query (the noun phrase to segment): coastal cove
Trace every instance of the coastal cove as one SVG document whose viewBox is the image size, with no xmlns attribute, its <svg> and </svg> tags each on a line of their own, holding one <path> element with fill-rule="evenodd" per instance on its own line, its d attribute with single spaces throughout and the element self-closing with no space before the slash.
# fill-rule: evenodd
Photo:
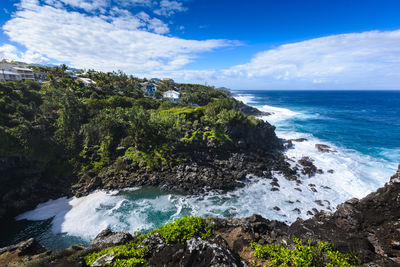
<svg viewBox="0 0 400 267">
<path fill-rule="evenodd" d="M 293 140 L 284 153 L 294 169 L 303 157 L 309 157 L 313 164 L 323 173 L 301 174 L 299 178 L 301 183 L 285 179 L 279 172 L 273 172 L 270 179 L 260 178 L 248 173 L 243 187 L 227 191 L 217 190 L 207 190 L 203 193 L 187 194 L 145 186 L 120 190 L 99 191 L 85 196 L 52 200 L 39 205 L 35 210 L 19 215 L 13 231 L 6 239 L 6 245 L 34 237 L 47 247 L 54 250 L 66 248 L 72 244 L 81 243 L 88 244 L 99 232 L 107 227 L 114 231 L 148 231 L 174 219 L 186 215 L 241 218 L 259 214 L 270 220 L 274 219 L 288 223 L 294 222 L 298 217 L 307 219 L 320 210 L 334 211 L 337 205 L 353 197 L 361 198 L 381 187 L 397 169 L 397 164 L 400 160 L 400 125 L 398 119 L 400 112 L 400 92 L 381 92 L 331 91 L 327 92 L 297 91 L 242 91 L 233 93 L 235 98 L 270 114 L 261 118 L 276 126 L 276 133 L 279 138 Z M 325 153 L 316 149 L 318 144 L 327 145 L 332 152 Z"/>
</svg>

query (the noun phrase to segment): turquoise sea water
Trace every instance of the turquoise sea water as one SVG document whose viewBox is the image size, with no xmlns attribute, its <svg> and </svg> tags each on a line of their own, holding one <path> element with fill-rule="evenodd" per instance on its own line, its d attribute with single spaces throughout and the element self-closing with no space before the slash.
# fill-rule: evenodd
<svg viewBox="0 0 400 267">
<path fill-rule="evenodd" d="M 16 221 L 9 229 L 2 241 L 4 245 L 35 237 L 46 246 L 55 250 L 62 249 L 74 243 L 88 244 L 95 235 L 107 227 L 117 231 L 147 231 L 183 215 L 214 216 L 224 217 L 228 216 L 245 217 L 257 213 L 269 219 L 276 219 L 291 223 L 298 217 L 307 218 L 307 211 L 313 208 L 328 210 L 334 210 L 336 205 L 352 197 L 362 197 L 384 184 L 394 172 L 400 162 L 400 92 L 323 91 L 239 91 L 233 93 L 236 98 L 273 114 L 262 118 L 275 125 L 278 136 L 287 139 L 304 137 L 308 140 L 304 142 L 294 142 L 294 147 L 284 152 L 293 163 L 305 155 L 311 157 L 317 167 L 323 169 L 324 173 L 309 177 L 301 177 L 303 184 L 299 186 L 276 173 L 275 177 L 279 179 L 280 191 L 271 191 L 270 181 L 249 175 L 249 181 L 245 187 L 229 192 L 213 191 L 200 195 L 180 195 L 173 192 L 164 192 L 156 188 L 132 188 L 118 192 L 99 191 L 82 198 L 62 198 L 41 204 L 34 210 L 18 216 Z M 338 153 L 320 153 L 314 146 L 319 143 L 327 144 Z M 317 193 L 310 190 L 308 184 L 316 184 Z M 323 200 L 323 207 L 316 204 L 315 200 Z M 334 174 L 327 173 L 327 169 L 334 169 Z M 276 206 L 280 207 L 279 212 L 272 208 Z M 293 212 L 297 207 L 302 213 Z M 299 187 L 302 191 L 296 191 L 294 187 Z"/>
</svg>

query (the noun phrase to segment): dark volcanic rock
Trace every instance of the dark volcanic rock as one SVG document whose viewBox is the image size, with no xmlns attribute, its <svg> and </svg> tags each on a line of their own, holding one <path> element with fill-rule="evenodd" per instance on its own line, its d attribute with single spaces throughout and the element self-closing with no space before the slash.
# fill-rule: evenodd
<svg viewBox="0 0 400 267">
<path fill-rule="evenodd" d="M 148 237 L 141 243 L 141 247 L 147 246 L 149 249 L 149 264 L 152 266 L 179 266 L 186 267 L 196 266 L 200 267 L 205 266 L 244 266 L 239 256 L 228 248 L 221 245 L 211 240 L 204 240 L 200 238 L 194 238 L 186 241 L 184 245 L 178 244 L 166 244 L 159 234 L 155 234 Z"/>
<path fill-rule="evenodd" d="M 260 110 L 251 106 L 247 105 L 240 101 L 236 101 L 236 108 L 240 110 L 241 112 L 247 116 L 267 116 L 272 114 L 268 112 L 266 112 L 260 111 Z"/>
<path fill-rule="evenodd" d="M 124 244 L 132 240 L 133 240 L 133 238 L 131 234 L 122 232 L 113 232 L 109 229 L 105 229 L 96 236 L 93 240 L 90 245 L 90 248 L 100 248 L 119 245 Z"/>
<path fill-rule="evenodd" d="M 13 220 L 13 217 L 29 209 L 33 209 L 38 203 L 70 194 L 70 187 L 74 179 L 70 177 L 63 177 L 57 176 L 54 172 L 49 173 L 50 166 L 24 155 L 16 155 L 8 156 L 0 154 L 0 220 L 5 219 L 9 219 Z"/>
<path fill-rule="evenodd" d="M 310 177 L 314 175 L 317 171 L 317 167 L 313 164 L 313 160 L 311 158 L 307 157 L 302 157 L 299 161 L 298 159 L 298 163 L 303 166 L 303 168 L 301 172 L 302 174 L 307 175 Z"/>
<path fill-rule="evenodd" d="M 308 141 L 308 139 L 304 138 L 300 138 L 296 139 L 290 139 L 291 141 L 296 142 L 301 142 Z"/>
<path fill-rule="evenodd" d="M 324 153 L 334 153 L 338 151 L 332 150 L 331 151 L 330 146 L 322 144 L 316 144 L 315 146 L 318 150 L 319 152 Z"/>
<path fill-rule="evenodd" d="M 0 248 L 0 266 L 9 266 L 10 263 L 13 266 L 21 266 L 25 264 L 23 263 L 32 259 L 36 259 L 43 258 L 50 254 L 52 252 L 41 245 L 40 245 L 35 239 L 31 238 L 21 242 L 17 244 L 2 248 Z"/>
</svg>

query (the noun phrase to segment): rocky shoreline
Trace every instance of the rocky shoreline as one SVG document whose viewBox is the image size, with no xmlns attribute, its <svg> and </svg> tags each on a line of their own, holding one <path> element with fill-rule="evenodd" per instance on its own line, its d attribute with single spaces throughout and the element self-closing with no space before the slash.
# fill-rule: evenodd
<svg viewBox="0 0 400 267">
<path fill-rule="evenodd" d="M 272 178 L 272 171 L 282 172 L 287 178 L 294 177 L 295 171 L 291 169 L 283 154 L 285 141 L 278 138 L 275 134 L 275 127 L 264 121 L 260 121 L 255 125 L 246 125 L 238 123 L 230 125 L 225 130 L 230 137 L 238 141 L 234 143 L 230 142 L 221 143 L 211 139 L 195 140 L 188 143 L 183 142 L 176 145 L 174 153 L 177 159 L 181 154 L 185 157 L 179 162 L 174 161 L 164 162 L 159 166 L 151 169 L 146 166 L 142 166 L 128 158 L 124 158 L 121 162 L 115 162 L 106 169 L 103 173 L 97 174 L 92 171 L 87 171 L 78 175 L 70 173 L 70 170 L 66 170 L 60 175 L 54 175 L 53 169 L 57 166 L 49 166 L 31 158 L 26 155 L 0 155 L 0 182 L 4 185 L 0 189 L 0 222 L 5 225 L 13 220 L 13 217 L 25 211 L 32 209 L 37 205 L 50 199 L 56 199 L 63 196 L 83 196 L 100 189 L 110 190 L 138 186 L 157 186 L 163 189 L 177 191 L 184 194 L 201 193 L 208 189 L 231 190 L 238 187 L 242 187 L 247 174 L 253 174 L 260 177 Z M 240 110 L 247 116 L 269 115 L 255 108 L 236 101 L 235 108 Z"/>
<path fill-rule="evenodd" d="M 250 243 L 267 244 L 283 242 L 290 246 L 294 237 L 313 242 L 322 241 L 329 241 L 342 253 L 354 253 L 361 261 L 364 266 L 400 266 L 400 164 L 398 171 L 385 186 L 370 194 L 361 200 L 351 199 L 339 205 L 335 213 L 321 212 L 307 220 L 299 219 L 290 225 L 277 221 L 271 221 L 256 215 L 243 219 L 229 218 L 207 219 L 206 223 L 213 226 L 213 233 L 211 237 L 204 239 L 198 237 L 188 240 L 183 244 L 168 244 L 157 234 L 149 235 L 141 244 L 149 248 L 145 257 L 147 263 L 157 266 L 249 266 L 258 262 L 254 257 L 254 253 L 250 248 Z M 74 245 L 67 249 L 50 256 L 50 252 L 39 245 L 33 240 L 28 240 L 16 245 L 0 249 L 0 266 L 86 266 L 82 256 L 107 247 L 121 245 L 136 238 L 127 233 L 114 233 L 108 230 L 103 230 L 92 242 L 91 246 Z M 91 266 L 102 266 L 106 263 L 112 263 L 115 254 L 108 254 L 94 262 Z"/>
</svg>

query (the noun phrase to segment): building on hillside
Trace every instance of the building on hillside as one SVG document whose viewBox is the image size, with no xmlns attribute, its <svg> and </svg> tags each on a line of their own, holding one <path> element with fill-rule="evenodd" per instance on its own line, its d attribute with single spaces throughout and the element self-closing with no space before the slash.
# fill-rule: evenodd
<svg viewBox="0 0 400 267">
<path fill-rule="evenodd" d="M 2 69 L 0 71 L 0 81 L 15 81 L 22 80 L 22 79 L 21 75 L 15 72 L 9 71 Z"/>
<path fill-rule="evenodd" d="M 34 80 L 34 75 L 32 70 L 28 68 L 23 67 L 23 66 L 13 62 L 8 62 L 7 60 L 3 59 L 0 63 L 0 72 L 4 71 L 4 76 L 3 73 L 1 74 L 5 80 L 6 76 L 8 80 Z M 14 75 L 16 74 L 20 75 L 18 76 Z M 5 71 L 6 72 L 8 73 L 6 75 Z"/>
<path fill-rule="evenodd" d="M 170 90 L 163 93 L 163 98 L 167 99 L 173 102 L 177 102 L 178 101 L 180 97 L 180 93 L 173 90 Z"/>
<path fill-rule="evenodd" d="M 148 83 L 142 83 L 142 91 L 143 89 L 144 93 L 149 94 L 149 95 L 154 94 L 158 87 L 156 84 Z"/>
<path fill-rule="evenodd" d="M 76 73 L 72 71 L 68 70 L 67 69 L 64 73 L 70 77 L 71 78 L 76 79 L 78 77 Z"/>
<path fill-rule="evenodd" d="M 35 71 L 33 72 L 35 80 L 40 81 L 44 81 L 47 77 L 48 73 L 40 71 Z"/>
<path fill-rule="evenodd" d="M 85 78 L 81 77 L 76 80 L 80 82 L 84 84 L 83 85 L 87 87 L 92 84 L 95 85 L 96 83 L 96 82 L 89 78 Z"/>
<path fill-rule="evenodd" d="M 22 80 L 33 80 L 35 79 L 33 70 L 24 67 L 16 66 L 17 67 L 12 67 L 12 71 L 13 69 L 15 73 L 16 72 L 21 75 Z"/>
<path fill-rule="evenodd" d="M 175 83 L 173 79 L 167 78 L 168 79 L 163 79 L 163 82 L 170 85 L 174 85 Z"/>
</svg>

